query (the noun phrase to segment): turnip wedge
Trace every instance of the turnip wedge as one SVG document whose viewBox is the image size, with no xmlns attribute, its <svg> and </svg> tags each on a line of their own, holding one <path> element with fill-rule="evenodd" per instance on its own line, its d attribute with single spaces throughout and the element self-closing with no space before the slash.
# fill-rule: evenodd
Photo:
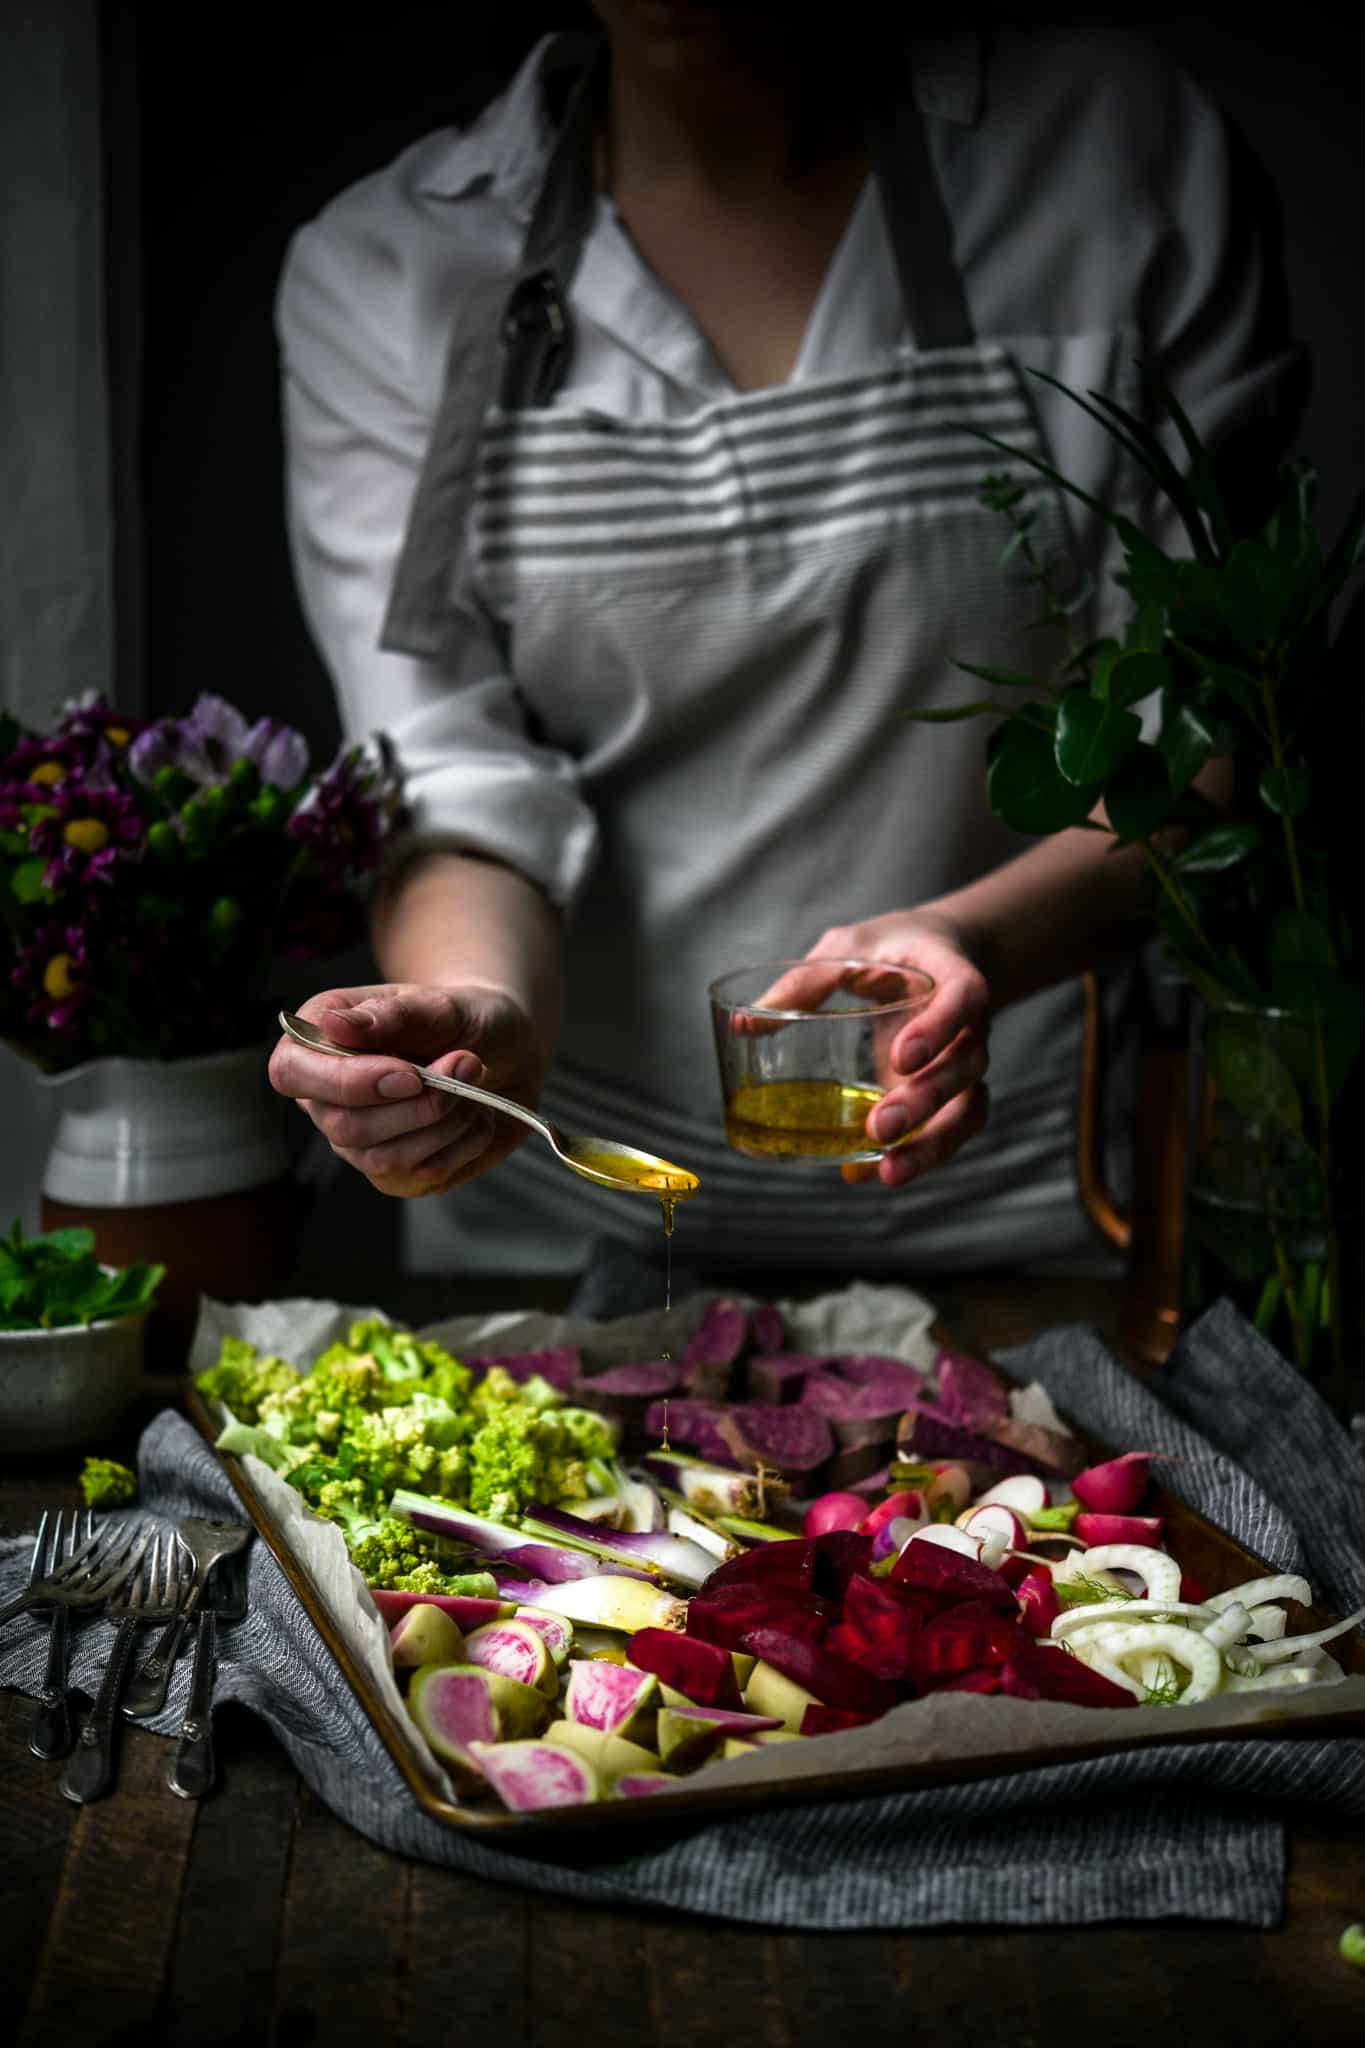
<svg viewBox="0 0 1365 2048">
<path fill-rule="evenodd" d="M 710 1707 L 664 1708 L 659 1710 L 657 1728 L 659 1758 L 667 1767 L 687 1771 L 701 1763 L 729 1737 L 750 1738 L 783 1726 L 780 1717 Z"/>
<path fill-rule="evenodd" d="M 648 1579 L 621 1575 L 599 1574 L 570 1582 L 554 1584 L 498 1573 L 502 1593 L 517 1606 L 543 1607 L 575 1623 L 631 1633 L 650 1626 L 681 1631 L 687 1625 L 688 1605 Z"/>
<path fill-rule="evenodd" d="M 659 1685 L 654 1675 L 629 1666 L 587 1659 L 573 1662 L 564 1701 L 566 1718 L 601 1732 L 619 1734 L 633 1741 L 652 1730 L 659 1703 Z"/>
<path fill-rule="evenodd" d="M 585 1758 L 605 1785 L 623 1774 L 656 1771 L 660 1768 L 660 1758 L 653 1750 L 623 1736 L 568 1720 L 555 1722 L 546 1732 L 543 1740 Z"/>
<path fill-rule="evenodd" d="M 514 1679 L 554 1699 L 558 1694 L 558 1671 L 545 1639 L 527 1623 L 514 1621 L 489 1624 L 471 1634 L 466 1641 L 463 1661 Z"/>
<path fill-rule="evenodd" d="M 740 1710 L 741 1697 L 733 1652 L 721 1646 L 689 1635 L 649 1629 L 637 1632 L 629 1645 L 629 1661 L 639 1669 L 654 1674 L 664 1685 L 674 1689 L 696 1705 Z"/>
<path fill-rule="evenodd" d="M 390 1630 L 390 1646 L 396 1668 L 413 1670 L 426 1666 L 467 1662 L 464 1634 L 455 1620 L 441 1609 L 428 1602 L 419 1602 L 399 1617 Z"/>
<path fill-rule="evenodd" d="M 681 1495 L 685 1502 L 714 1517 L 727 1516 L 756 1517 L 786 1498 L 790 1488 L 780 1479 L 732 1469 L 678 1451 L 655 1448 L 640 1460 L 646 1470 Z"/>
<path fill-rule="evenodd" d="M 692 1590 L 701 1587 L 716 1567 L 716 1559 L 701 1546 L 663 1530 L 635 1531 L 606 1531 L 566 1511 L 533 1503 L 522 1517 L 521 1528 L 527 1535 L 580 1550 L 610 1566 L 660 1574 Z"/>
<path fill-rule="evenodd" d="M 601 1797 L 602 1789 L 597 1773 L 587 1760 L 560 1746 L 538 1741 L 514 1741 L 496 1744 L 476 1743 L 473 1748 L 474 1759 L 506 1808 L 512 1811 L 534 1811 L 590 1803 Z"/>
<path fill-rule="evenodd" d="M 462 1785 L 478 1779 L 481 1770 L 474 1751 L 484 1745 L 497 1743 L 501 1730 L 499 1716 L 483 1673 L 460 1668 L 429 1666 L 415 1672 L 407 1697 L 407 1708 L 434 1754 L 449 1767 Z"/>
</svg>

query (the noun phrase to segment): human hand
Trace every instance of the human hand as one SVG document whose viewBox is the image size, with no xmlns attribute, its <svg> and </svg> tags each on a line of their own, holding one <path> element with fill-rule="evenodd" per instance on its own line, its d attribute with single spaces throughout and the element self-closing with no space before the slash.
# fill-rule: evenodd
<svg viewBox="0 0 1365 2048">
<path fill-rule="evenodd" d="M 838 984 L 838 975 L 819 966 L 820 960 L 880 960 L 921 969 L 934 979 L 933 993 L 891 1042 L 890 1061 L 894 1078 L 869 1115 L 866 1126 L 875 1143 L 892 1143 L 914 1133 L 878 1162 L 844 1165 L 842 1172 L 848 1182 L 879 1180 L 887 1187 L 899 1187 L 952 1158 L 985 1125 L 989 1094 L 983 1082 L 989 1059 L 990 995 L 985 977 L 971 956 L 966 938 L 952 920 L 932 910 L 906 910 L 827 930 L 805 956 L 812 965 L 789 971 L 763 998 L 775 1007 L 814 1007 Z"/>
<path fill-rule="evenodd" d="M 270 1059 L 270 1080 L 277 1092 L 298 1102 L 340 1157 L 387 1195 L 413 1197 L 439 1192 L 483 1172 L 506 1156 L 526 1135 L 525 1125 L 424 1085 L 411 1066 L 414 1061 L 533 1106 L 543 1077 L 543 1054 L 533 1024 L 522 1006 L 502 989 L 476 982 L 450 988 L 404 983 L 330 989 L 303 1002 L 299 1011 L 336 1042 L 375 1056 L 348 1060 L 308 1050 L 282 1035 Z"/>
</svg>

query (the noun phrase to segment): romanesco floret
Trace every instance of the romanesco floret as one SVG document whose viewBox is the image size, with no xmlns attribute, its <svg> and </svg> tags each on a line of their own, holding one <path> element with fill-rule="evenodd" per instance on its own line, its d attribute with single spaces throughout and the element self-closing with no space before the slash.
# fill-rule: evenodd
<svg viewBox="0 0 1365 2048">
<path fill-rule="evenodd" d="M 260 1404 L 266 1396 L 279 1394 L 298 1384 L 301 1376 L 285 1359 L 275 1356 L 259 1356 L 255 1346 L 241 1338 L 226 1336 L 223 1341 L 219 1359 L 215 1366 L 198 1375 L 195 1382 L 197 1390 L 208 1399 L 222 1402 L 241 1422 L 252 1423 L 258 1420 Z"/>
<path fill-rule="evenodd" d="M 136 1474 L 117 1461 L 96 1457 L 86 1457 L 80 1476 L 80 1486 L 87 1507 L 91 1509 L 109 1509 L 127 1505 L 135 1499 L 137 1488 Z"/>
</svg>

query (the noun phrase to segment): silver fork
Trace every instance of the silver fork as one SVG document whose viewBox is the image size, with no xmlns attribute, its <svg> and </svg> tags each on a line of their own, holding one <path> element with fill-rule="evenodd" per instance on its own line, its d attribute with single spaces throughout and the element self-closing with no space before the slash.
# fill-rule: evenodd
<svg viewBox="0 0 1365 2048">
<path fill-rule="evenodd" d="M 114 1741 L 120 1694 L 140 1625 L 169 1620 L 178 1610 L 188 1582 L 184 1551 L 175 1537 L 156 1534 L 148 1557 L 141 1562 L 132 1579 L 120 1588 L 108 1602 L 108 1613 L 119 1625 L 93 1709 L 82 1730 L 59 1784 L 64 1797 L 80 1805 L 102 1797 L 112 1786 Z"/>
<path fill-rule="evenodd" d="M 69 1609 L 65 1602 L 53 1601 L 46 1666 L 29 1740 L 30 1752 L 46 1761 L 67 1756 L 74 1738 L 69 1692 L 67 1686 L 69 1626 Z M 72 1558 L 80 1542 L 89 1542 L 94 1536 L 94 1517 L 86 1510 L 82 1537 L 80 1515 L 58 1512 L 49 1535 L 49 1515 L 46 1511 L 40 1521 L 30 1564 L 30 1585 L 41 1583 L 57 1565 Z"/>
<path fill-rule="evenodd" d="M 50 1542 L 44 1550 L 48 1518 L 45 1514 L 40 1524 L 27 1590 L 0 1607 L 0 1626 L 26 1610 L 59 1603 L 65 1606 L 86 1607 L 102 1604 L 136 1570 L 152 1534 L 142 1524 L 111 1529 L 101 1524 L 64 1559 L 60 1554 L 60 1546 Z"/>
</svg>

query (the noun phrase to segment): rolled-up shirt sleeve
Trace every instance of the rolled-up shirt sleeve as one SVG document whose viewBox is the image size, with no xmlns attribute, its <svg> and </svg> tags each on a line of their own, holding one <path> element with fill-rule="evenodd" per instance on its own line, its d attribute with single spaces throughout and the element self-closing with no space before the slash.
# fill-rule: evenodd
<svg viewBox="0 0 1365 2048">
<path fill-rule="evenodd" d="M 403 264 L 369 238 L 339 231 L 326 217 L 295 235 L 282 275 L 275 316 L 282 357 L 287 519 L 294 573 L 305 616 L 334 683 L 344 731 L 354 739 L 379 729 L 391 738 L 403 768 L 413 827 L 407 848 L 438 847 L 493 858 L 526 875 L 560 908 L 571 907 L 590 872 L 597 829 L 571 758 L 532 739 L 492 622 L 472 594 L 461 599 L 441 659 L 430 661 L 380 649 L 380 636 L 437 394 L 423 394 L 411 333 L 415 309 L 404 302 Z"/>
</svg>

